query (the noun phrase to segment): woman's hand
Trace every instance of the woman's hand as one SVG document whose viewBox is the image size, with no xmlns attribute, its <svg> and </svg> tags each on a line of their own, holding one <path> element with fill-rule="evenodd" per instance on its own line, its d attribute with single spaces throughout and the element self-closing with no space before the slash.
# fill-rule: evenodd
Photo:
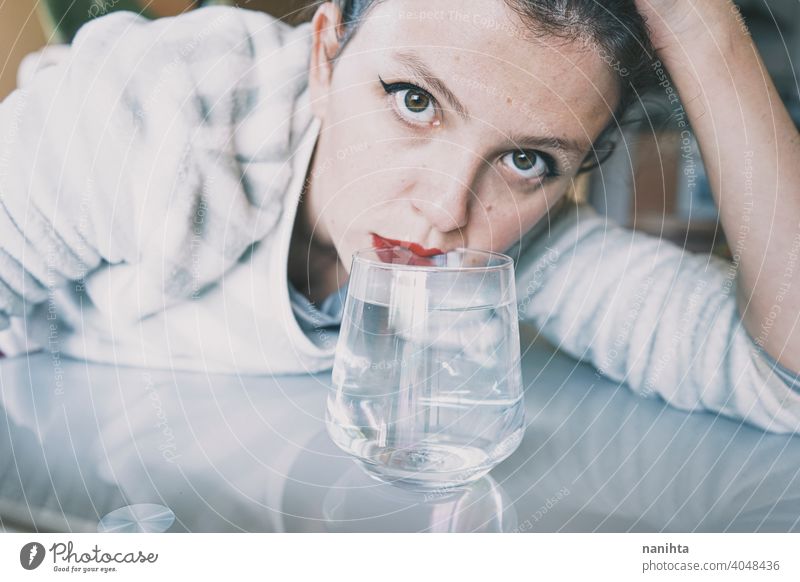
<svg viewBox="0 0 800 582">
<path fill-rule="evenodd" d="M 684 52 L 685 45 L 700 38 L 710 38 L 717 34 L 719 25 L 732 17 L 738 19 L 738 10 L 731 0 L 635 0 L 636 7 L 646 20 L 650 33 L 651 40 L 660 58 L 666 62 L 679 59 Z"/>
</svg>

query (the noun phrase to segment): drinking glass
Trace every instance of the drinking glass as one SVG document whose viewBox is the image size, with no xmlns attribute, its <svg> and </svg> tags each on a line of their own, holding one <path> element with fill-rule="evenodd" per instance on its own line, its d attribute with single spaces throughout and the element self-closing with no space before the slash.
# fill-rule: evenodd
<svg viewBox="0 0 800 582">
<path fill-rule="evenodd" d="M 524 409 L 513 260 L 504 254 L 461 248 L 431 257 L 420 257 L 402 247 L 378 249 L 369 248 L 356 251 L 353 258 L 332 376 L 332 387 L 327 399 L 326 426 L 334 443 L 352 456 L 371 476 L 383 481 L 425 490 L 456 487 L 480 479 L 518 447 L 524 434 Z"/>
</svg>

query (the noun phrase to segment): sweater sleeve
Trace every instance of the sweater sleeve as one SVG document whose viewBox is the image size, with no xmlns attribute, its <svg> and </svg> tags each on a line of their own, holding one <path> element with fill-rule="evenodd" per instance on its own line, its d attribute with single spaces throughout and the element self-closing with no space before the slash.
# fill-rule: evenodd
<svg viewBox="0 0 800 582">
<path fill-rule="evenodd" d="M 656 237 L 623 228 L 602 217 L 586 204 L 569 209 L 544 233 L 523 246 L 517 264 L 516 278 L 520 317 L 533 323 L 550 342 L 574 357 L 591 363 L 602 375 L 624 384 L 643 397 L 659 395 L 671 405 L 686 410 L 706 410 L 749 422 L 772 432 L 800 432 L 800 394 L 778 375 L 749 336 L 738 315 L 735 294 L 737 272 L 734 265 L 714 256 L 691 253 Z"/>
<path fill-rule="evenodd" d="M 135 320 L 193 296 L 205 286 L 221 277 L 254 242 L 264 237 L 277 222 L 281 213 L 281 195 L 292 176 L 286 158 L 293 104 L 305 81 L 305 34 L 265 14 L 227 7 L 207 7 L 176 17 L 150 21 L 130 12 L 115 12 L 87 23 L 78 33 L 65 58 L 36 72 L 25 85 L 0 103 L 0 330 L 9 326 L 9 317 L 22 315 L 48 299 L 48 290 L 75 282 L 101 310 L 113 311 L 119 320 Z"/>
</svg>

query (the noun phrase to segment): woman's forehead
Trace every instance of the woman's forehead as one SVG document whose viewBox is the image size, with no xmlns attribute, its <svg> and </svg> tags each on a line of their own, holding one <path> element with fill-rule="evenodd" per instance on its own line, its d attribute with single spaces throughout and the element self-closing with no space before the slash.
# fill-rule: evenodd
<svg viewBox="0 0 800 582">
<path fill-rule="evenodd" d="M 444 103 L 457 111 L 462 108 L 472 116 L 491 122 L 491 114 L 515 114 L 540 123 L 558 124 L 564 132 L 576 137 L 583 135 L 590 142 L 607 122 L 613 109 L 618 89 L 614 76 L 590 44 L 546 36 L 534 37 L 518 15 L 501 0 L 442 0 L 433 4 L 420 0 L 385 0 L 374 7 L 353 40 L 361 59 L 365 56 L 397 71 L 417 72 L 417 77 L 426 76 L 452 96 L 457 103 Z"/>
</svg>

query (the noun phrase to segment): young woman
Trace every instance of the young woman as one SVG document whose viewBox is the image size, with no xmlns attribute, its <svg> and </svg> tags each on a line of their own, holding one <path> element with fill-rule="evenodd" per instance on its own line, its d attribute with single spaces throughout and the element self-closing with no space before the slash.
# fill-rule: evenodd
<svg viewBox="0 0 800 582">
<path fill-rule="evenodd" d="M 800 396 L 792 370 L 800 370 L 799 295 L 794 293 L 800 232 L 800 140 L 731 1 L 651 0 L 624 1 L 498 0 L 343 0 L 319 4 L 310 23 L 293 28 L 259 13 L 213 7 L 151 24 L 127 12 L 103 17 L 82 28 L 65 63 L 42 69 L 0 107 L 4 149 L 0 162 L 0 245 L 0 317 L 23 316 L 15 331 L 50 350 L 100 361 L 248 373 L 309 372 L 330 367 L 352 251 L 363 247 L 399 244 L 421 256 L 462 246 L 508 252 L 516 256 L 519 312 L 558 346 L 644 395 L 658 394 L 680 408 L 715 410 L 780 432 L 800 428 Z M 655 79 L 675 107 L 676 128 L 696 134 L 736 263 L 699 256 L 601 220 L 589 207 L 564 202 L 575 175 L 601 162 L 622 114 Z"/>
</svg>

